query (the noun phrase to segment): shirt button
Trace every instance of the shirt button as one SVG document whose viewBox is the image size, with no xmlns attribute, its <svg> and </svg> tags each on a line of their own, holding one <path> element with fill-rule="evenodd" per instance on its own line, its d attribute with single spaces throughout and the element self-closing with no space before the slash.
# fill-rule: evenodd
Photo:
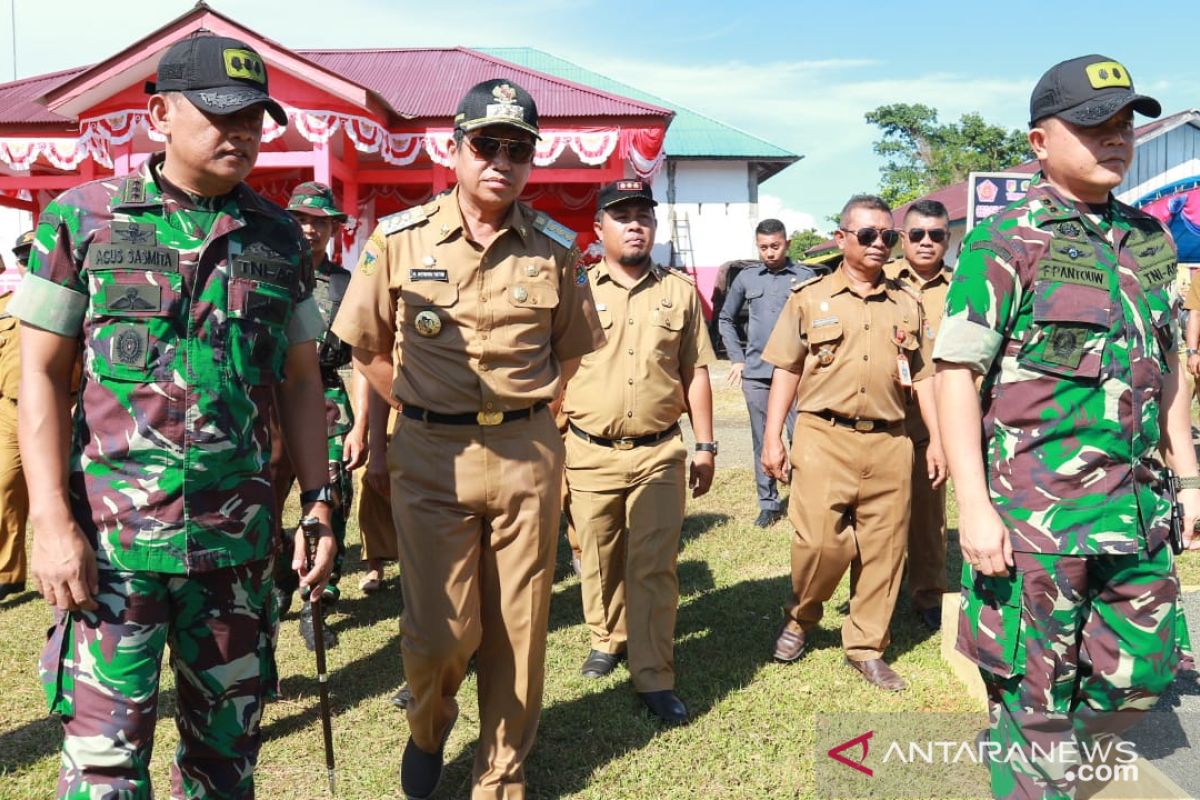
<svg viewBox="0 0 1200 800">
<path fill-rule="evenodd" d="M 631 378 L 626 382 L 630 385 L 632 385 L 634 384 L 634 380 Z"/>
<path fill-rule="evenodd" d="M 629 356 L 630 355 L 634 355 L 634 351 L 631 347 L 628 351 Z"/>
<path fill-rule="evenodd" d="M 632 411 L 628 411 L 626 415 L 628 419 L 629 418 L 632 418 L 633 414 L 633 412 Z"/>
<path fill-rule="evenodd" d="M 868 361 L 869 359 L 869 355 L 864 355 L 863 358 L 864 361 Z"/>
<path fill-rule="evenodd" d="M 480 338 L 485 341 L 489 339 L 489 334 L 487 333 L 480 333 Z"/>
<path fill-rule="evenodd" d="M 480 368 L 479 366 L 480 371 L 484 372 L 489 371 L 490 367 L 486 364 L 480 364 Z M 488 404 L 489 409 L 490 408 L 492 404 Z"/>
<path fill-rule="evenodd" d="M 631 318 L 628 321 L 629 326 L 634 324 L 634 320 L 635 319 Z"/>
<path fill-rule="evenodd" d="M 485 403 L 485 408 L 489 410 L 493 408 L 493 403 L 489 401 Z"/>
<path fill-rule="evenodd" d="M 865 393 L 865 387 L 860 387 L 860 393 Z"/>
<path fill-rule="evenodd" d="M 865 323 L 867 324 L 864 324 L 864 330 L 870 330 L 870 326 L 869 323 Z"/>
</svg>

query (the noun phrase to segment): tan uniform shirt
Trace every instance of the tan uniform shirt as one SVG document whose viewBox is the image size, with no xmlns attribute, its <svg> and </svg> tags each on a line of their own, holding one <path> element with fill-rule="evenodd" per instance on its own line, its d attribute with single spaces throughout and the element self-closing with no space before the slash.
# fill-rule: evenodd
<svg viewBox="0 0 1200 800">
<path fill-rule="evenodd" d="M 1193 271 L 1191 282 L 1184 300 L 1183 306 L 1186 310 L 1193 311 L 1200 311 L 1200 275 Z"/>
<path fill-rule="evenodd" d="M 921 277 L 903 257 L 885 265 L 885 271 L 888 276 L 900 281 L 917 295 L 923 317 L 922 342 L 922 356 L 925 362 L 931 365 L 934 344 L 943 313 L 952 274 L 952 270 L 945 266 L 931 278 L 927 280 Z M 906 427 L 909 435 L 917 444 L 929 440 L 929 431 L 920 414 L 919 406 L 914 397 L 910 401 L 907 412 Z"/>
<path fill-rule="evenodd" d="M 17 402 L 20 380 L 20 359 L 18 335 L 19 329 L 19 320 L 8 313 L 8 306 L 14 295 L 11 291 L 0 294 L 0 397 Z"/>
<path fill-rule="evenodd" d="M 829 413 L 848 418 L 898 422 L 904 419 L 908 393 L 900 384 L 898 354 L 905 354 L 914 382 L 932 375 L 932 364 L 921 357 L 921 312 L 916 298 L 895 281 L 884 277 L 863 298 L 853 292 L 842 267 L 827 276 L 799 285 L 786 305 L 763 354 L 764 360 L 780 368 L 800 373 L 797 408 L 800 412 Z"/>
<path fill-rule="evenodd" d="M 378 354 L 393 351 L 395 367 L 393 394 L 401 403 L 447 414 L 524 409 L 557 396 L 561 363 L 592 351 L 604 343 L 585 273 L 573 244 L 574 233 L 519 202 L 513 206 L 502 230 L 485 250 L 466 236 L 455 188 L 449 195 L 381 220 L 364 249 L 332 329 L 344 342 Z"/>
<path fill-rule="evenodd" d="M 589 279 L 599 318 L 608 339 L 603 347 L 585 356 L 567 389 L 563 407 L 571 421 L 586 432 L 607 438 L 628 438 L 658 433 L 674 425 L 687 407 L 681 371 L 710 364 L 716 359 L 708 336 L 699 297 L 692 280 L 680 272 L 655 265 L 629 290 L 614 280 L 604 260 L 590 268 Z"/>
</svg>

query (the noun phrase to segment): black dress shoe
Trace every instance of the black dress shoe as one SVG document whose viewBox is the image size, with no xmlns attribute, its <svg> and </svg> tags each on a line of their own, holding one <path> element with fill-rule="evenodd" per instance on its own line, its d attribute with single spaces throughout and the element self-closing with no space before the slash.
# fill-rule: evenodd
<svg viewBox="0 0 1200 800">
<path fill-rule="evenodd" d="M 4 583 L 0 585 L 0 601 L 10 596 L 17 595 L 26 592 L 26 585 L 23 583 Z"/>
<path fill-rule="evenodd" d="M 310 652 L 314 652 L 316 648 L 315 641 L 315 632 L 313 618 L 313 605 L 306 600 L 303 604 L 299 616 L 299 630 L 307 648 Z M 328 612 L 323 602 L 319 604 L 323 624 L 322 628 L 324 645 L 327 650 L 335 647 L 339 644 L 336 632 L 328 624 L 327 618 Z"/>
<path fill-rule="evenodd" d="M 591 650 L 581 669 L 581 674 L 586 677 L 598 679 L 611 673 L 622 657 L 618 654 L 610 654 L 595 650 Z"/>
<path fill-rule="evenodd" d="M 678 696 L 671 689 L 653 692 L 639 692 L 638 696 L 653 715 L 665 723 L 671 725 L 686 725 L 690 721 L 687 709 Z"/>
<path fill-rule="evenodd" d="M 457 719 L 457 711 L 446 729 L 438 749 L 435 753 L 427 753 L 419 748 L 410 737 L 408 741 L 402 758 L 401 773 L 401 788 L 407 800 L 425 800 L 433 795 L 440 781 L 444 760 L 444 747 Z"/>
<path fill-rule="evenodd" d="M 919 611 L 918 610 L 917 614 L 922 624 L 931 631 L 936 632 L 940 630 L 942 625 L 942 616 L 940 606 Z"/>
<path fill-rule="evenodd" d="M 760 512 L 754 523 L 757 527 L 764 528 L 768 528 L 772 526 L 783 517 L 783 512 L 778 510 L 764 509 Z"/>
<path fill-rule="evenodd" d="M 406 709 L 412 697 L 411 690 L 406 682 L 393 696 L 390 701 L 394 706 L 400 709 Z"/>
</svg>

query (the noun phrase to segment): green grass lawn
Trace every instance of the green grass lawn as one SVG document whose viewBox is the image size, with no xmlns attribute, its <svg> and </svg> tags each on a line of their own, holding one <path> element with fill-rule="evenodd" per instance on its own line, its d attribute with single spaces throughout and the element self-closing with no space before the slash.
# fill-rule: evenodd
<svg viewBox="0 0 1200 800">
<path fill-rule="evenodd" d="M 939 657 L 938 642 L 915 623 L 905 598 L 898 609 L 889 657 L 910 683 L 910 690 L 895 696 L 873 689 L 841 663 L 839 608 L 849 595 L 844 580 L 806 657 L 792 665 L 774 664 L 768 656 L 788 590 L 788 524 L 764 531 L 754 527 L 753 481 L 748 470 L 724 470 L 710 496 L 691 503 L 683 534 L 679 571 L 682 592 L 677 630 L 678 690 L 695 716 L 692 726 L 663 732 L 639 707 L 623 665 L 604 681 L 582 679 L 577 670 L 588 650 L 577 579 L 570 575 L 564 542 L 552 602 L 545 703 L 538 741 L 526 768 L 531 798 L 798 798 L 814 796 L 814 713 L 845 711 L 976 711 Z M 394 567 L 385 592 L 367 597 L 358 592 L 357 531 L 353 531 L 345 596 L 332 619 L 342 643 L 329 653 L 340 798 L 398 798 L 398 765 L 408 729 L 403 715 L 387 702 L 403 678 L 398 645 L 399 592 Z M 0 799 L 52 797 L 58 765 L 59 726 L 47 717 L 34 666 L 50 611 L 31 594 L 0 606 L 5 645 L 0 651 Z M 326 795 L 313 659 L 299 639 L 294 611 L 286 620 L 278 651 L 283 697 L 268 708 L 263 725 L 265 741 L 257 774 L 260 798 L 318 798 Z M 466 798 L 478 725 L 474 678 L 470 675 L 460 693 L 462 715 L 447 746 L 447 771 L 438 798 Z M 172 680 L 165 676 L 153 769 L 158 797 L 166 797 L 168 764 L 176 742 Z M 1185 560 L 1185 583 L 1199 583 L 1196 559 Z M 952 543 L 952 570 L 960 563 Z"/>
</svg>

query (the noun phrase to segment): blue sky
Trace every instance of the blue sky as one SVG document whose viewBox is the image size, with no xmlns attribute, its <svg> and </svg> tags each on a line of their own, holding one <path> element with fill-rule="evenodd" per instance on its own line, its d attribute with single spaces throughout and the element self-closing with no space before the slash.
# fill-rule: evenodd
<svg viewBox="0 0 1200 800">
<path fill-rule="evenodd" d="M 945 121 L 976 110 L 990 121 L 1013 127 L 1025 126 L 1029 92 L 1041 73 L 1054 62 L 1090 52 L 1109 54 L 1128 65 L 1138 90 L 1159 97 L 1166 114 L 1200 105 L 1200 85 L 1193 55 L 1197 50 L 1195 4 L 1179 2 L 1115 3 L 981 2 L 884 4 L 730 2 L 718 0 L 618 2 L 575 0 L 384 2 L 377 0 L 212 0 L 212 6 L 264 35 L 292 47 L 533 46 L 687 106 L 806 156 L 762 187 L 763 211 L 780 215 L 790 226 L 822 221 L 852 193 L 877 189 L 879 164 L 870 147 L 878 132 L 863 121 L 863 113 L 888 102 L 922 102 L 937 108 Z M 16 2 L 18 75 L 41 73 L 100 60 L 190 8 L 191 0 L 108 0 L 91 4 L 75 0 L 67 4 Z M 7 2 L 0 9 L 0 76 L 12 76 Z"/>
</svg>

